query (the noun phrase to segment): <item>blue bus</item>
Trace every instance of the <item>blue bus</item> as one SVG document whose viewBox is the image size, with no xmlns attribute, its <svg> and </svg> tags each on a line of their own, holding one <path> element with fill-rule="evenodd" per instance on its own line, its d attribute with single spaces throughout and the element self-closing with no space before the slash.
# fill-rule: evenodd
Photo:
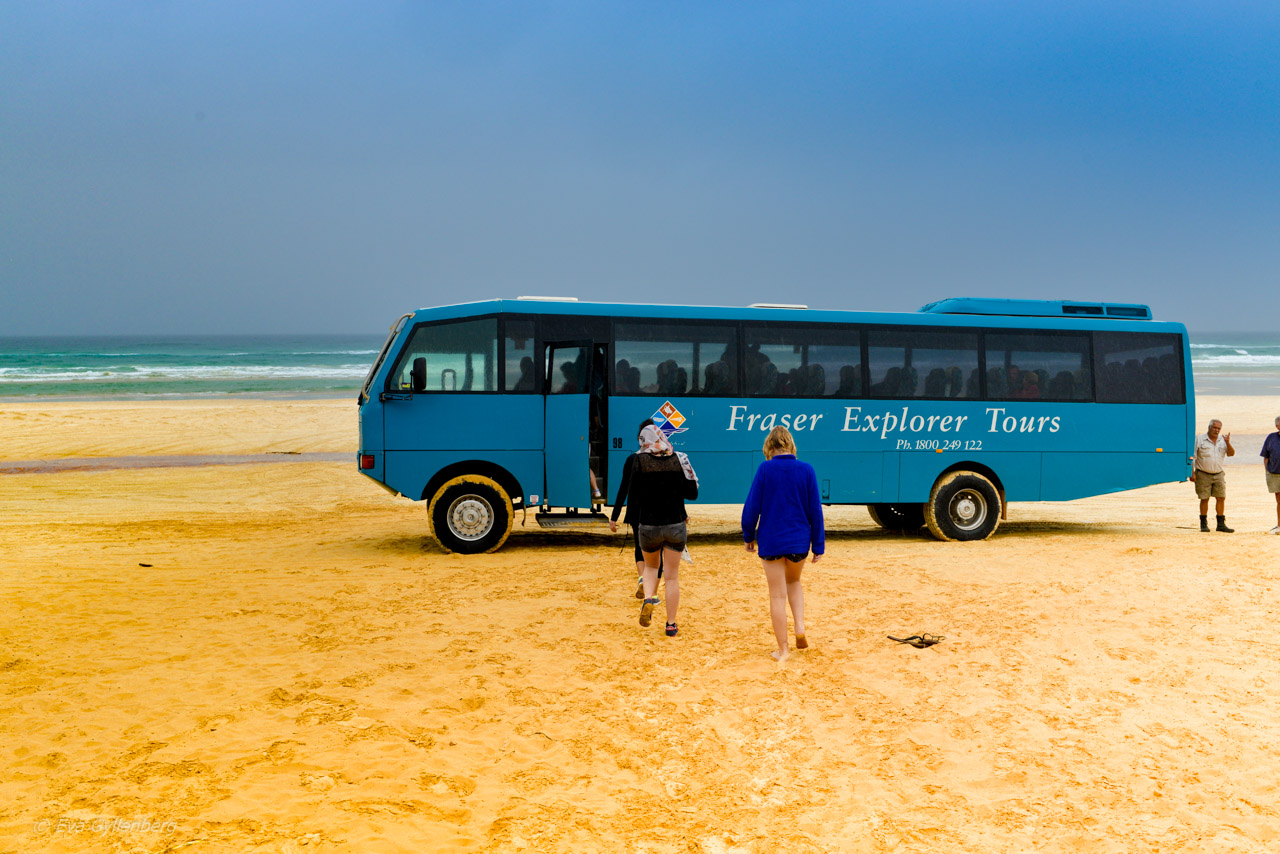
<svg viewBox="0 0 1280 854">
<path fill-rule="evenodd" d="M 762 457 L 763 436 L 775 425 L 788 426 L 819 478 L 824 503 L 866 505 L 879 526 L 899 530 L 926 528 L 940 540 L 980 540 L 994 533 L 1010 501 L 1070 500 L 1188 478 L 1195 432 L 1189 339 L 1183 324 L 1155 321 L 1145 305 L 1025 300 L 945 299 L 908 314 L 810 310 L 803 306 L 708 307 L 591 303 L 562 298 L 523 297 L 423 309 L 404 315 L 394 325 L 359 393 L 359 471 L 398 495 L 427 503 L 432 534 L 446 550 L 464 553 L 494 551 L 507 539 L 516 512 L 533 509 L 540 523 L 596 515 L 611 496 L 642 421 L 650 418 L 697 465 L 701 503 L 741 503 Z"/>
</svg>

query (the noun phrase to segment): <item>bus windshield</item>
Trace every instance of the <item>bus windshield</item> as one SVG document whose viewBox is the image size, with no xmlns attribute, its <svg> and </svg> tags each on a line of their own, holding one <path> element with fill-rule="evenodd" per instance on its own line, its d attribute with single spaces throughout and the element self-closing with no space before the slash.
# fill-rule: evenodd
<svg viewBox="0 0 1280 854">
<path fill-rule="evenodd" d="M 358 398 L 358 403 L 363 405 L 369 398 L 369 391 L 374 379 L 377 374 L 406 319 L 413 317 L 414 313 L 410 312 L 403 315 L 390 327 L 390 332 L 362 385 Z"/>
</svg>

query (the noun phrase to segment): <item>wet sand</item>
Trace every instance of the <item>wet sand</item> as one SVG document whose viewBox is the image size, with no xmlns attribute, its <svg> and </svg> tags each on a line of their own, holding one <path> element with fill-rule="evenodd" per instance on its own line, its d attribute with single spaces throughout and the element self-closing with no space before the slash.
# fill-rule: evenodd
<svg viewBox="0 0 1280 854">
<path fill-rule="evenodd" d="M 393 497 L 340 461 L 24 473 L 0 479 L 0 851 L 252 851 L 1003 852 L 1268 851 L 1280 848 L 1280 688 L 1274 675 L 1280 543 L 1258 461 L 1242 456 L 1229 472 L 1231 535 L 1198 533 L 1192 486 L 1180 483 L 1063 504 L 1017 503 L 994 539 L 950 545 L 875 529 L 863 508 L 833 508 L 827 558 L 805 573 L 810 648 L 780 668 L 773 662 L 763 573 L 737 540 L 737 507 L 696 507 L 677 638 L 637 626 L 633 567 L 621 536 L 519 527 L 500 553 L 469 558 L 443 554 L 427 538 L 424 508 Z M 170 455 L 354 453 L 353 402 L 0 404 L 4 460 Z M 1198 420 L 1219 416 L 1234 433 L 1263 435 L 1276 413 L 1270 398 L 1202 398 Z M 947 638 L 921 651 L 885 639 L 927 630 Z"/>
</svg>

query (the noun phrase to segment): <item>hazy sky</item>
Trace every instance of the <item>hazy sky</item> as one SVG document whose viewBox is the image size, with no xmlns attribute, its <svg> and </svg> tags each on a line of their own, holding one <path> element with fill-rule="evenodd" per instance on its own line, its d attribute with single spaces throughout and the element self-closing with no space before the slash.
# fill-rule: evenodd
<svg viewBox="0 0 1280 854">
<path fill-rule="evenodd" d="M 913 310 L 934 299 L 960 295 L 1149 302 L 1160 317 L 1203 330 L 1273 329 L 1280 298 L 1280 6 L 1274 3 L 910 2 L 383 3 L 153 2 L 14 2 L 0 3 L 0 334 L 111 332 L 378 332 L 412 307 L 543 293 L 628 301 L 733 304 L 781 300 L 825 308 Z"/>
</svg>

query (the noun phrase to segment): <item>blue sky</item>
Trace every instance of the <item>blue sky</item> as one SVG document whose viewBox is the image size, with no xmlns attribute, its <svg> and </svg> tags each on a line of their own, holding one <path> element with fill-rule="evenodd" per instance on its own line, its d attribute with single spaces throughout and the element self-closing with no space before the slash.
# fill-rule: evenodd
<svg viewBox="0 0 1280 854">
<path fill-rule="evenodd" d="M 1149 302 L 1158 316 L 1202 330 L 1266 329 L 1280 299 L 1280 8 L 1273 4 L 896 2 L 892 3 L 440 3 L 2 3 L 0 8 L 0 334 L 114 332 L 375 332 L 412 307 L 540 293 L 628 301 L 728 304 L 786 300 L 824 308 L 907 310 L 952 295 Z"/>
</svg>

